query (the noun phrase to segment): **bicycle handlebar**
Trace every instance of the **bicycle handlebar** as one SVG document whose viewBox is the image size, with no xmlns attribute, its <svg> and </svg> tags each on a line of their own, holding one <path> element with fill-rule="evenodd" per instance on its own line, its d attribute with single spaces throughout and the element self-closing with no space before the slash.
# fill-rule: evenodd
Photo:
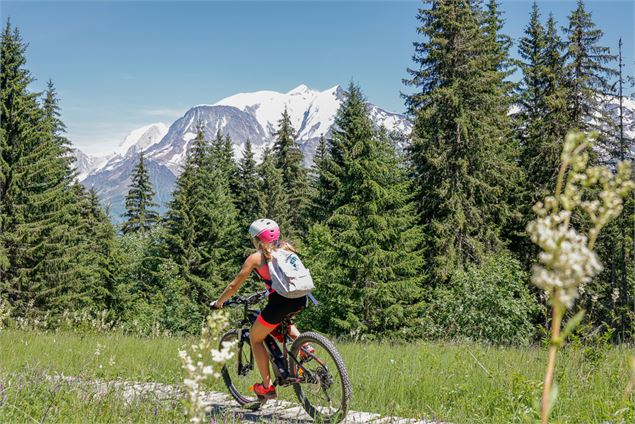
<svg viewBox="0 0 635 424">
<path fill-rule="evenodd" d="M 257 292 L 249 296 L 245 297 L 236 296 L 233 298 L 223 303 L 223 307 L 226 307 L 234 305 L 253 305 L 258 303 L 269 293 L 266 290 L 261 292 Z"/>
</svg>

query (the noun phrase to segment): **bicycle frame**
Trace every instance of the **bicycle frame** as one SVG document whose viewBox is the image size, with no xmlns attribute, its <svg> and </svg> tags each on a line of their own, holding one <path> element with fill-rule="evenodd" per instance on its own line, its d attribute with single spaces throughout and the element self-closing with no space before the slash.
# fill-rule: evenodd
<svg viewBox="0 0 635 424">
<path fill-rule="evenodd" d="M 285 318 L 279 326 L 279 333 L 283 336 L 282 351 L 274 337 L 270 334 L 265 338 L 264 343 L 269 355 L 269 359 L 274 371 L 275 379 L 273 383 L 276 386 L 284 386 L 306 382 L 311 382 L 312 372 L 304 367 L 298 359 L 287 350 L 287 343 L 291 341 L 288 334 L 290 325 L 290 318 Z M 248 371 L 254 369 L 254 361 L 253 352 L 250 352 L 249 364 L 242 364 L 242 348 L 245 341 L 249 342 L 249 328 L 256 320 L 261 311 L 250 308 L 248 303 L 244 303 L 243 314 L 243 319 L 239 322 L 240 330 L 240 336 L 238 344 L 238 374 L 245 375 L 244 370 Z M 289 359 L 291 359 L 302 372 L 303 377 L 291 377 L 289 370 Z M 320 359 L 310 354 L 314 359 L 321 363 Z"/>
</svg>

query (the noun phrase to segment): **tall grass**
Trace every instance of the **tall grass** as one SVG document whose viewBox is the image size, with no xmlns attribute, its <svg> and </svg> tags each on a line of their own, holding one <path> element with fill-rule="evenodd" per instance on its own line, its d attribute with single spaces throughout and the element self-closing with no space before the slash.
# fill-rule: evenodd
<svg viewBox="0 0 635 424">
<path fill-rule="evenodd" d="M 539 348 L 495 347 L 465 343 L 368 344 L 340 342 L 338 346 L 346 362 L 354 387 L 353 409 L 407 417 L 424 417 L 459 423 L 518 423 L 538 419 L 536 406 L 541 394 L 545 352 Z M 152 400 L 147 402 L 126 404 L 114 394 L 94 400 L 67 386 L 57 389 L 61 394 L 51 397 L 51 383 L 42 380 L 41 375 L 60 373 L 88 378 L 119 379 L 180 384 L 184 378 L 176 353 L 195 342 L 194 338 L 161 337 L 143 338 L 114 333 L 106 334 L 46 333 L 31 331 L 7 330 L 0 332 L 0 377 L 3 381 L 3 401 L 0 407 L 0 422 L 29 420 L 16 418 L 24 413 L 39 423 L 48 407 L 48 422 L 53 412 L 62 422 L 84 422 L 81 417 L 90 416 L 101 422 L 184 421 L 182 405 Z M 552 415 L 554 421 L 573 423 L 635 422 L 635 408 L 632 402 L 624 403 L 623 394 L 629 378 L 629 358 L 633 348 L 605 346 L 592 348 L 572 346 L 563 350 L 557 376 L 561 393 Z M 221 382 L 213 379 L 207 387 L 211 390 L 226 391 Z M 19 395 L 13 382 L 8 390 L 7 381 L 26 381 Z M 292 388 L 279 390 L 284 398 L 293 400 Z"/>
<path fill-rule="evenodd" d="M 183 407 L 178 400 L 158 400 L 150 396 L 129 402 L 124 400 L 116 390 L 97 394 L 80 385 L 63 381 L 52 382 L 44 374 L 30 369 L 25 369 L 18 373 L 0 372 L 1 386 L 0 423 L 38 423 L 42 422 L 63 423 L 117 423 L 138 422 L 171 423 L 184 421 Z"/>
</svg>

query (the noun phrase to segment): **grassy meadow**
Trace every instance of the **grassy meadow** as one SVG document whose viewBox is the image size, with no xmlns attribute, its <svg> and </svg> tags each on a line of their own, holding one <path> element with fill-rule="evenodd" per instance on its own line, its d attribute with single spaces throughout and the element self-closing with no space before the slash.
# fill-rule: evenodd
<svg viewBox="0 0 635 424">
<path fill-rule="evenodd" d="M 354 387 L 353 409 L 406 417 L 423 417 L 458 423 L 513 423 L 532 422 L 536 419 L 534 403 L 539 398 L 546 354 L 542 348 L 496 347 L 464 343 L 370 344 L 339 342 L 338 346 L 346 362 Z M 194 338 L 163 337 L 143 338 L 113 333 L 100 334 L 54 333 L 32 331 L 4 330 L 0 333 L 0 370 L 2 401 L 0 408 L 0 422 L 182 422 L 183 418 L 180 402 L 151 399 L 126 404 L 115 392 L 99 397 L 71 383 L 54 383 L 43 378 L 56 373 L 88 379 L 149 381 L 174 384 L 180 383 L 183 377 L 176 351 L 193 344 Z M 559 386 L 559 397 L 553 414 L 554 422 L 571 423 L 634 422 L 635 407 L 624 399 L 624 391 L 629 379 L 629 357 L 635 350 L 626 347 L 576 348 L 570 347 L 559 356 L 556 376 Z M 221 381 L 213 381 L 208 387 L 213 390 L 225 391 Z M 280 390 L 282 398 L 293 400 L 292 388 Z"/>
</svg>

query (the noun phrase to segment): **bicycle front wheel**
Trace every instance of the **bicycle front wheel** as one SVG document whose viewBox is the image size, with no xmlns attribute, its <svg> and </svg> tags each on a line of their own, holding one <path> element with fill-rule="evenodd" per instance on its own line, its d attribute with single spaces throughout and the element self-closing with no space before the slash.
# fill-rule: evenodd
<svg viewBox="0 0 635 424">
<path fill-rule="evenodd" d="M 290 370 L 293 376 L 300 379 L 300 383 L 294 384 L 294 388 L 299 401 L 307 412 L 315 421 L 323 423 L 337 423 L 345 419 L 352 397 L 352 386 L 341 355 L 330 341 L 322 335 L 312 332 L 308 332 L 300 335 L 294 342 L 291 348 L 291 353 L 299 362 L 301 367 L 291 359 Z"/>
<path fill-rule="evenodd" d="M 240 342 L 240 330 L 234 329 L 226 333 L 220 340 L 220 346 L 222 347 L 223 342 L 233 342 L 234 346 L 232 350 L 234 354 L 225 364 L 222 369 L 221 374 L 228 389 L 233 398 L 242 406 L 249 404 L 251 408 L 256 408 L 260 406 L 258 398 L 248 390 L 254 381 L 258 381 L 259 375 L 248 339 Z"/>
</svg>

